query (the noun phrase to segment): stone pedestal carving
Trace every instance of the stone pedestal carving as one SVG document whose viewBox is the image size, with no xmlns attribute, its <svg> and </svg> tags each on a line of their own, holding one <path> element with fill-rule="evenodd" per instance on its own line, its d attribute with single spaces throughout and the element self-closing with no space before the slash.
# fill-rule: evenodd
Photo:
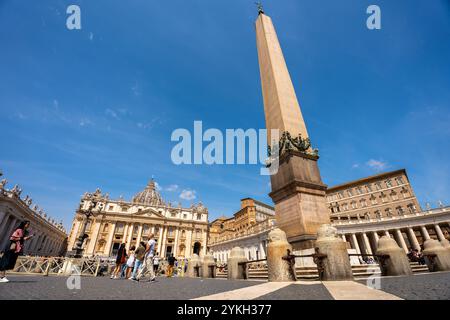
<svg viewBox="0 0 450 320">
<path fill-rule="evenodd" d="M 209 253 L 203 257 L 202 268 L 202 277 L 207 278 L 215 278 L 216 270 L 216 264 L 213 256 Z"/>
<path fill-rule="evenodd" d="M 424 246 L 423 255 L 426 256 L 427 265 L 430 272 L 441 271 L 450 271 L 450 250 L 446 249 L 438 240 L 430 239 L 425 241 Z"/>
<path fill-rule="evenodd" d="M 189 277 L 201 277 L 202 275 L 202 268 L 201 261 L 198 255 L 197 254 L 193 254 L 188 262 L 187 275 Z"/>
<path fill-rule="evenodd" d="M 398 246 L 396 242 L 393 238 L 386 236 L 382 236 L 378 242 L 378 247 L 376 253 L 378 255 L 384 255 L 389 257 L 381 258 L 380 267 L 383 275 L 392 276 L 407 275 L 411 275 L 412 271 L 407 257 L 404 250 Z"/>
<path fill-rule="evenodd" d="M 227 261 L 228 275 L 228 279 L 243 279 L 247 278 L 246 273 L 246 266 L 241 264 L 240 263 L 248 261 L 245 255 L 245 250 L 239 247 L 234 247 L 231 251 L 229 257 Z"/>
<path fill-rule="evenodd" d="M 353 274 L 347 250 L 347 244 L 337 234 L 337 229 L 327 224 L 328 225 L 323 225 L 319 228 L 317 236 L 316 246 L 318 253 L 326 255 L 326 257 L 321 260 L 322 268 L 323 266 L 322 280 L 326 281 L 345 280 L 353 280 Z"/>
<path fill-rule="evenodd" d="M 292 246 L 288 243 L 287 238 L 285 232 L 278 228 L 277 228 L 269 232 L 268 237 L 269 242 L 267 248 L 268 281 L 296 281 L 295 270 L 295 262 L 294 265 L 289 261 L 283 258 L 292 253 Z"/>
</svg>

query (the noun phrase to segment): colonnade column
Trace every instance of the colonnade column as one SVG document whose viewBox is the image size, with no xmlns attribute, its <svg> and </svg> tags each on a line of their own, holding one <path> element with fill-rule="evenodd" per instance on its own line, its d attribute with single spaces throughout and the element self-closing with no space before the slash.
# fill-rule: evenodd
<svg viewBox="0 0 450 320">
<path fill-rule="evenodd" d="M 362 233 L 362 235 L 364 243 L 366 254 L 373 254 L 371 247 L 370 242 L 368 238 L 366 233 Z"/>
<path fill-rule="evenodd" d="M 413 248 L 419 251 L 421 250 L 420 245 L 415 234 L 413 229 L 409 227 L 408 229 L 407 227 L 408 236 L 409 240 L 412 244 Z"/>
<path fill-rule="evenodd" d="M 356 235 L 353 232 L 351 235 L 351 244 L 354 249 L 356 249 L 357 254 L 361 254 L 361 252 L 358 242 Z"/>
<path fill-rule="evenodd" d="M 425 226 L 421 226 L 420 229 L 421 227 L 421 232 L 423 237 L 425 240 L 425 241 L 430 239 L 429 233 L 428 232 Z"/>
<path fill-rule="evenodd" d="M 445 240 L 445 237 L 439 225 L 437 224 L 434 225 L 436 232 L 436 233 L 438 237 L 439 241 Z"/>
<path fill-rule="evenodd" d="M 403 237 L 403 235 L 400 229 L 395 229 L 395 232 L 401 247 L 403 248 L 406 253 L 408 252 L 408 248 L 405 241 Z"/>
</svg>

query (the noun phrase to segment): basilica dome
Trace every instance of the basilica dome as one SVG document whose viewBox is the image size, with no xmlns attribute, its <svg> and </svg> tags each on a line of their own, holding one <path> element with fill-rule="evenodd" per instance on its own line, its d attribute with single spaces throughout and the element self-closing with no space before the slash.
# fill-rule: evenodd
<svg viewBox="0 0 450 320">
<path fill-rule="evenodd" d="M 161 196 L 156 189 L 156 183 L 152 180 L 151 180 L 145 189 L 137 194 L 133 197 L 132 202 L 138 204 L 152 205 L 153 206 L 158 205 L 162 205 L 164 204 Z"/>
</svg>

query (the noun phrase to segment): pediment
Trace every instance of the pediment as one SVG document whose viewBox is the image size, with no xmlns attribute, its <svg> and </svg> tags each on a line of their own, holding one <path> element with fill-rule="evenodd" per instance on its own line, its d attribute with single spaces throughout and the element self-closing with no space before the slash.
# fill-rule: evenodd
<svg viewBox="0 0 450 320">
<path fill-rule="evenodd" d="M 160 218 L 164 218 L 164 217 L 161 213 L 154 209 L 150 208 L 140 211 L 135 213 L 135 215 L 139 215 L 140 216 L 145 215 L 151 217 L 151 216 L 155 216 Z"/>
</svg>

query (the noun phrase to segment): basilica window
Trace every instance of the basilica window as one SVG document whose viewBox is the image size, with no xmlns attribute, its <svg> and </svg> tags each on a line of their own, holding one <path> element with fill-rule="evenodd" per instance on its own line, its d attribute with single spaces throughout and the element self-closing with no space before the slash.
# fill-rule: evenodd
<svg viewBox="0 0 450 320">
<path fill-rule="evenodd" d="M 175 217 L 177 215 L 173 212 L 171 212 L 171 217 Z"/>
<path fill-rule="evenodd" d="M 124 230 L 124 224 L 122 223 L 118 223 L 117 226 L 117 231 L 118 233 L 122 233 Z"/>
<path fill-rule="evenodd" d="M 114 207 L 115 206 L 111 205 L 109 207 L 109 211 L 112 211 Z"/>
<path fill-rule="evenodd" d="M 168 234 L 169 236 L 173 236 L 173 229 L 174 228 L 170 227 L 168 229 Z"/>
<path fill-rule="evenodd" d="M 187 219 L 187 214 L 183 214 L 183 219 Z"/>
<path fill-rule="evenodd" d="M 202 216 L 201 214 L 197 214 L 197 220 L 201 220 Z"/>
</svg>

